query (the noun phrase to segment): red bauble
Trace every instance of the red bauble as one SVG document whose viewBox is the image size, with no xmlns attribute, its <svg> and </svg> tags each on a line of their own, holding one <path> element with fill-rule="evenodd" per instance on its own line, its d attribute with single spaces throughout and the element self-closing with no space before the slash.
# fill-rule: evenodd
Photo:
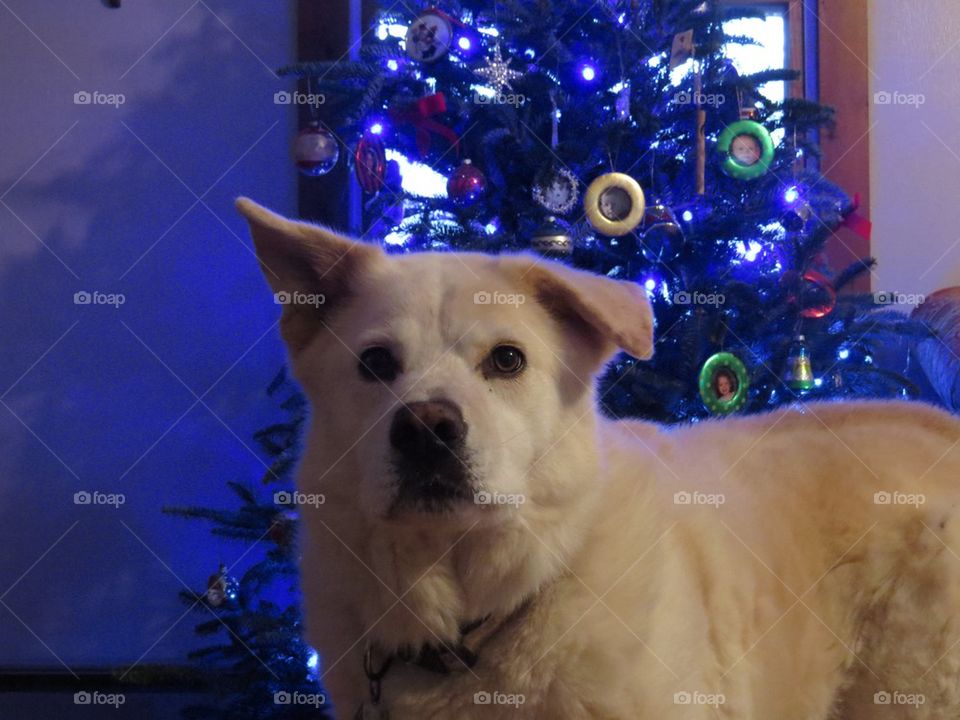
<svg viewBox="0 0 960 720">
<path fill-rule="evenodd" d="M 373 194 L 380 190 L 384 186 L 387 164 L 384 144 L 379 136 L 368 133 L 362 137 L 357 146 L 355 157 L 355 167 L 357 180 L 363 190 L 368 193 Z"/>
<path fill-rule="evenodd" d="M 326 174 L 335 166 L 339 156 L 339 146 L 335 136 L 327 130 L 316 124 L 312 124 L 299 132 L 294 142 L 293 149 L 293 155 L 297 166 L 301 173 L 308 176 L 318 176 Z"/>
<path fill-rule="evenodd" d="M 817 271 L 809 270 L 802 275 L 803 283 L 803 306 L 800 312 L 801 317 L 818 319 L 830 314 L 836 306 L 837 294 L 829 279 Z"/>
<path fill-rule="evenodd" d="M 471 204 L 480 198 L 486 190 L 486 179 L 482 171 L 471 163 L 470 159 L 465 159 L 461 165 L 455 170 L 449 179 L 447 185 L 448 197 L 459 205 L 467 205 Z"/>
<path fill-rule="evenodd" d="M 787 301 L 792 305 L 800 305 L 799 315 L 804 318 L 813 319 L 818 319 L 828 316 L 834 309 L 837 302 L 837 293 L 831 281 L 826 276 L 819 272 L 811 269 L 800 275 L 794 270 L 785 272 L 781 281 L 788 289 Z"/>
</svg>

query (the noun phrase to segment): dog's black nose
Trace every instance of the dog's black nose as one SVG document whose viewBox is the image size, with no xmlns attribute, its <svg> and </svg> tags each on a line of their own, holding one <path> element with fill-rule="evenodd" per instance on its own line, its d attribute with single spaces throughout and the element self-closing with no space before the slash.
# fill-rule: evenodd
<svg viewBox="0 0 960 720">
<path fill-rule="evenodd" d="M 467 429 L 460 408 L 454 403 L 444 400 L 408 403 L 396 411 L 390 430 L 390 443 L 400 453 L 410 459 L 425 461 L 448 455 L 452 451 L 458 450 L 465 440 Z"/>
</svg>

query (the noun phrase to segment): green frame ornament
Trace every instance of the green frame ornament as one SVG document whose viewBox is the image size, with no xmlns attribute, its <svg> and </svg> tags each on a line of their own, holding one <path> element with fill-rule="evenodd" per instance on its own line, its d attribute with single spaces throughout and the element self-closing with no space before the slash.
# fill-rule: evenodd
<svg viewBox="0 0 960 720">
<path fill-rule="evenodd" d="M 750 383 L 748 371 L 743 362 L 736 356 L 728 352 L 722 352 L 713 355 L 704 364 L 699 377 L 699 392 L 705 406 L 714 414 L 726 415 L 735 412 L 743 407 L 747 399 Z M 717 373 L 725 368 L 735 376 L 737 385 L 732 398 L 728 400 L 721 400 L 718 396 L 714 387 L 714 380 Z"/>
<path fill-rule="evenodd" d="M 769 131 L 761 124 L 755 121 L 745 119 L 730 124 L 723 130 L 718 138 L 718 150 L 724 157 L 723 168 L 724 172 L 732 177 L 742 180 L 752 180 L 764 175 L 768 170 L 773 161 L 775 153 L 773 140 Z M 752 164 L 745 164 L 736 159 L 732 151 L 735 139 L 744 135 L 750 136 L 757 141 L 760 151 L 760 158 Z"/>
</svg>

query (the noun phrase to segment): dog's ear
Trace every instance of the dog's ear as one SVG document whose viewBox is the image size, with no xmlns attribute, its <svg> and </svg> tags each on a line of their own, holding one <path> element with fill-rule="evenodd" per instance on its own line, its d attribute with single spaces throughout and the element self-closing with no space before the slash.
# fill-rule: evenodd
<svg viewBox="0 0 960 720">
<path fill-rule="evenodd" d="M 348 298 L 355 279 L 383 254 L 381 248 L 349 239 L 320 226 L 288 220 L 246 198 L 238 198 L 236 208 L 248 220 L 261 268 L 275 294 L 276 302 L 283 305 L 281 334 L 294 354 L 305 347 L 318 330 L 324 317 Z"/>
<path fill-rule="evenodd" d="M 536 260 L 529 261 L 524 272 L 525 281 L 533 285 L 537 299 L 562 321 L 571 322 L 584 334 L 587 340 L 599 347 L 602 360 L 608 359 L 618 348 L 641 360 L 652 358 L 654 341 L 654 319 L 651 304 L 643 288 L 633 282 L 615 280 L 583 271 L 572 269 L 558 263 Z"/>
</svg>

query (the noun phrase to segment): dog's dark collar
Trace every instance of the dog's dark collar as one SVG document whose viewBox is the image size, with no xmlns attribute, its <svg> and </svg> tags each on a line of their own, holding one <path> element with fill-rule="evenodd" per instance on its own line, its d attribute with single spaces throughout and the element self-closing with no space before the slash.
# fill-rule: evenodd
<svg viewBox="0 0 960 720">
<path fill-rule="evenodd" d="M 480 644 L 476 641 L 477 635 L 470 635 L 486 624 L 490 616 L 462 625 L 459 629 L 459 639 L 455 646 L 442 643 L 438 645 L 428 644 L 423 646 L 415 653 L 408 650 L 397 654 L 404 663 L 415 665 L 423 669 L 440 674 L 447 674 L 471 668 L 476 664 L 478 658 L 477 653 Z"/>
<path fill-rule="evenodd" d="M 354 720 L 366 720 L 372 718 L 388 718 L 387 712 L 380 706 L 382 681 L 395 662 L 401 662 L 435 673 L 444 675 L 469 670 L 477 663 L 479 647 L 503 624 L 493 622 L 491 615 L 460 626 L 457 644 L 425 644 L 415 651 L 408 649 L 393 654 L 381 659 L 375 645 L 369 644 L 364 653 L 363 668 L 369 684 L 370 701 L 361 704 L 354 716 Z"/>
</svg>

